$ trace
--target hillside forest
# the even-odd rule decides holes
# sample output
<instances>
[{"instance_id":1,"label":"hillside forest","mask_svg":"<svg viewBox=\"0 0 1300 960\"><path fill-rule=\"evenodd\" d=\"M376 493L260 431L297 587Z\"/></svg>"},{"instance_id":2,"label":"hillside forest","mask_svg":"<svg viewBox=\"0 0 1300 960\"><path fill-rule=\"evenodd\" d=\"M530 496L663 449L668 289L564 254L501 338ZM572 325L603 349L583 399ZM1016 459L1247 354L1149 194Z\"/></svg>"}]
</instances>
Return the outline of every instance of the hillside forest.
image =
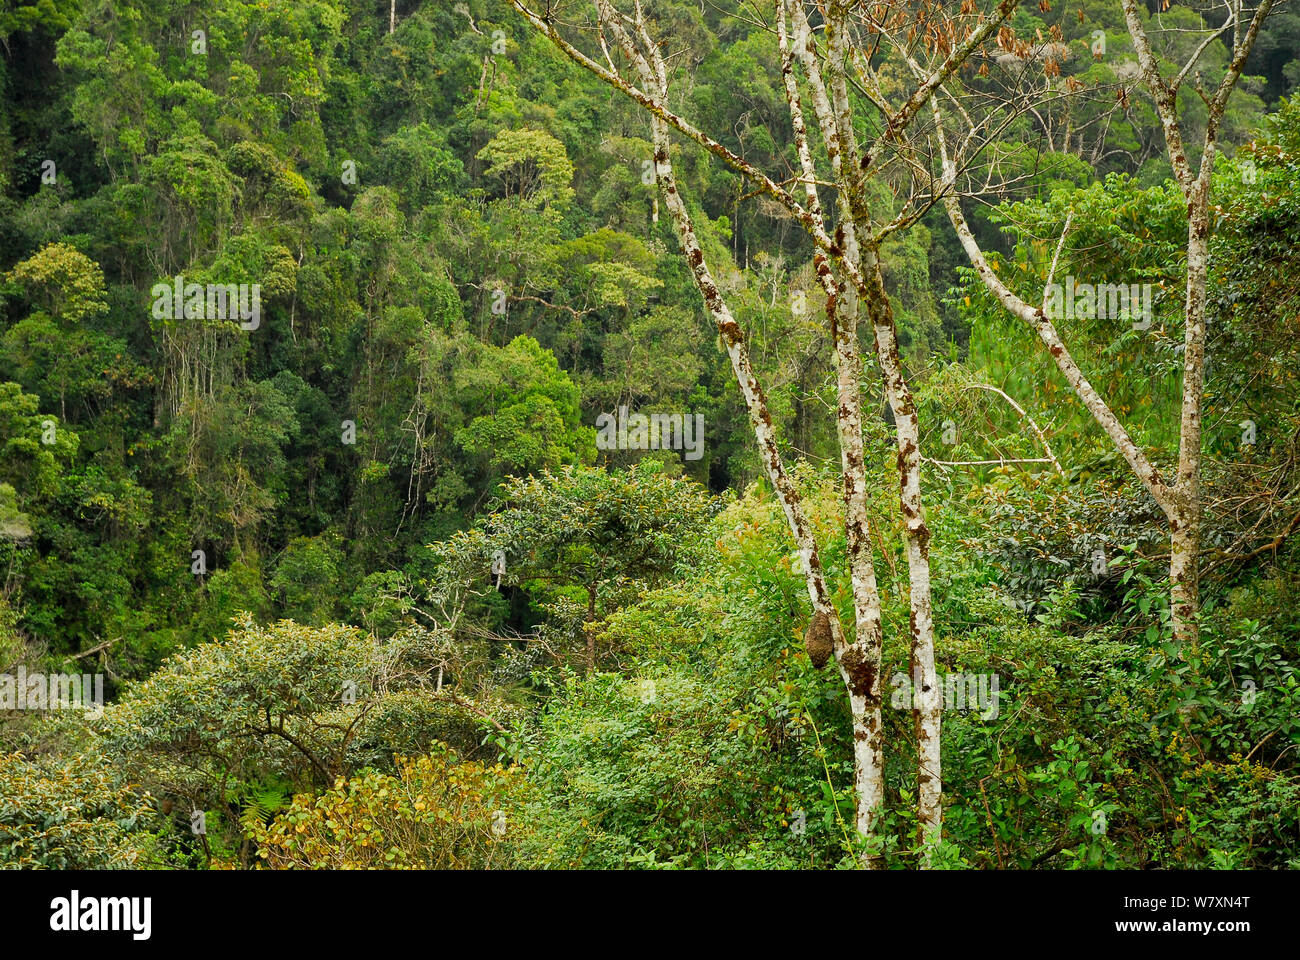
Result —
<instances>
[{"instance_id":1,"label":"hillside forest","mask_svg":"<svg viewBox=\"0 0 1300 960\"><path fill-rule=\"evenodd\" d=\"M0 0L0 866L13 869L1285 869L1300 866L1300 13L1278 0Z\"/></svg>"}]
</instances>

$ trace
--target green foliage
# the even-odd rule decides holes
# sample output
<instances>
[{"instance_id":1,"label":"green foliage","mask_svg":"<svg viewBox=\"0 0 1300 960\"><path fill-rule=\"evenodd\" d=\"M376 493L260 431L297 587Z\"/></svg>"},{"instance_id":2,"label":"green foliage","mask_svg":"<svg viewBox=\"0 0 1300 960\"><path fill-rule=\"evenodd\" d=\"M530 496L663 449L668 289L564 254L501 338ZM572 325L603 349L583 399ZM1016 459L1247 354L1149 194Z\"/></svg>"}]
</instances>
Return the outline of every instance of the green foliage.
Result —
<instances>
[{"instance_id":1,"label":"green foliage","mask_svg":"<svg viewBox=\"0 0 1300 960\"><path fill-rule=\"evenodd\" d=\"M145 771L172 792L197 797L233 775L260 770L300 782L329 781L345 767L345 754L351 735L348 722L362 709L376 678L383 654L373 640L338 624L318 629L283 621L265 628L245 620L224 641L201 644L192 651L172 657L150 678L132 686L120 702L107 708L99 731L104 752L124 766Z\"/></svg>"},{"instance_id":2,"label":"green foliage","mask_svg":"<svg viewBox=\"0 0 1300 960\"><path fill-rule=\"evenodd\" d=\"M0 754L0 868L15 869L93 870L146 868L151 862L153 846L149 830L154 817L149 798L121 780L120 776L105 759L86 756L31 758L18 754Z\"/></svg>"},{"instance_id":3,"label":"green foliage","mask_svg":"<svg viewBox=\"0 0 1300 960\"><path fill-rule=\"evenodd\" d=\"M646 113L574 67L502 0L395 5L342 0L44 1L2 5L0 81L0 670L92 668L109 678L105 716L0 717L0 861L9 866L853 868L862 849L853 831L852 734L841 679L801 652L808 600L786 519L767 488L746 409L653 183ZM1300 314L1300 108L1284 99L1300 80L1300 16L1275 10L1228 106L1213 185L1201 648L1173 649L1165 587L1166 525L1031 333L986 296L940 210L889 236L878 252L920 414L940 671L1000 678L998 711L944 711L945 834L932 862L952 868L1295 867L1300 572L1296 315ZM1003 281L1036 304L1048 278L1154 285L1154 323L1084 315L1058 325L1084 373L1163 472L1177 456L1187 218L1117 5L1021 6L1015 34L1064 44L1050 96L1012 119L978 160L1012 183L971 218ZM845 625L853 620L839 478L834 353L810 243L796 222L683 137L671 156L709 264L740 327ZM664 0L646 11L692 82L673 84L673 109L782 180L799 167L772 31L726 7ZM908 662L908 583L891 427L866 327L861 328L869 516L891 679ZM917 865L913 718L886 703L888 762L877 852L895 869ZM595 449L595 418L621 408L705 417L703 456ZM183 275L186 283L258 285L260 325L151 316L152 284ZM1177 103L1194 164L1208 113L1189 81L1211 88L1229 65L1223 42L1209 42ZM1201 12L1177 6L1143 17L1157 49L1188 55L1207 33ZM869 183L867 200L884 223L898 211L894 171ZM1002 91L1001 67L954 78L969 102ZM192 810L210 813L205 839L188 830Z\"/></svg>"},{"instance_id":4,"label":"green foliage","mask_svg":"<svg viewBox=\"0 0 1300 960\"><path fill-rule=\"evenodd\" d=\"M484 174L499 181L505 199L519 201L529 207L543 208L549 205L563 209L572 199L571 181L573 176L573 166L560 142L543 130L501 130L475 157L487 165Z\"/></svg>"},{"instance_id":5,"label":"green foliage","mask_svg":"<svg viewBox=\"0 0 1300 960\"><path fill-rule=\"evenodd\" d=\"M278 562L269 585L281 594L283 608L295 621L319 627L329 620L337 599L337 582L342 552L336 544L319 538L298 538L291 542Z\"/></svg>"},{"instance_id":6,"label":"green foliage","mask_svg":"<svg viewBox=\"0 0 1300 960\"><path fill-rule=\"evenodd\" d=\"M519 770L458 760L454 753L442 750L401 763L398 777L373 772L338 782L319 796L299 795L270 825L255 824L253 832L261 856L271 869L496 869L512 866L531 828L519 815L527 786Z\"/></svg>"},{"instance_id":7,"label":"green foliage","mask_svg":"<svg viewBox=\"0 0 1300 960\"><path fill-rule=\"evenodd\" d=\"M485 347L479 363L462 368L455 387L469 410L488 408L490 412L474 417L454 438L467 453L487 458L493 471L531 471L553 469L590 456L593 445L592 429L580 426L579 392L553 356L531 338L520 336L503 349Z\"/></svg>"}]
</instances>

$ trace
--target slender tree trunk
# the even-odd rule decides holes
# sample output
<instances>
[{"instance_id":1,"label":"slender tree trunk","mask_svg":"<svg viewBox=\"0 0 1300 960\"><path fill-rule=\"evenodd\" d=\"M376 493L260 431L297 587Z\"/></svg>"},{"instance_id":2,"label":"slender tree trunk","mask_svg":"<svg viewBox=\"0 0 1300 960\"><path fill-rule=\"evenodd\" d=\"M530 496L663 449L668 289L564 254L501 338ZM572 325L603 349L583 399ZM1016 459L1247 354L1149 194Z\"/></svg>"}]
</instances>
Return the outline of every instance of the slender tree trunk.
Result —
<instances>
[{"instance_id":1,"label":"slender tree trunk","mask_svg":"<svg viewBox=\"0 0 1300 960\"><path fill-rule=\"evenodd\" d=\"M1202 172L1195 182L1189 204L1184 346L1184 367L1179 457L1172 510L1168 515L1171 535L1170 585L1171 616L1175 642L1183 656L1193 654L1199 645L1199 557L1203 508L1200 482L1208 267L1209 209L1209 173L1213 165L1213 143L1206 148L1209 155L1202 160Z\"/></svg>"},{"instance_id":2,"label":"slender tree trunk","mask_svg":"<svg viewBox=\"0 0 1300 960\"><path fill-rule=\"evenodd\" d=\"M835 650L846 645L842 625L831 601L812 529L804 512L800 496L786 470L776 442L773 424L764 393L754 373L742 329L732 316L705 261L688 211L678 189L670 156L670 142L667 123L654 116L652 122L655 167L668 213L698 289L723 341L744 400L765 472L775 491L798 549L805 562L805 580L814 612L824 614L829 618Z\"/></svg>"},{"instance_id":3,"label":"slender tree trunk","mask_svg":"<svg viewBox=\"0 0 1300 960\"><path fill-rule=\"evenodd\" d=\"M816 249L813 266L827 297L826 312L836 352L837 392L837 429L841 458L845 529L855 607L855 640L851 646L836 650L837 662L849 696L854 732L856 830L863 839L873 834L875 817L884 799L884 774L882 705L880 668L883 644L882 617L866 510L866 478L861 406L861 361L858 339L858 299L856 289L843 279L836 280L828 256ZM782 58L782 72L810 214L824 230L824 220L799 92L793 68L794 56L787 31L786 0L780 0L777 10L777 29ZM880 867L880 858L864 850L864 865Z\"/></svg>"},{"instance_id":4,"label":"slender tree trunk","mask_svg":"<svg viewBox=\"0 0 1300 960\"><path fill-rule=\"evenodd\" d=\"M1181 652L1194 651L1199 643L1199 556L1203 508L1200 482L1209 242L1209 201L1218 130L1230 98L1262 27L1273 6L1272 0L1261 0L1248 24L1242 23L1243 5L1226 8L1232 21L1230 62L1211 98L1198 90L1208 109L1199 170L1194 176L1184 144L1182 125L1176 109L1179 87L1195 64L1200 49L1171 80L1165 78L1146 32L1137 0L1120 0L1146 86L1150 92L1162 123L1170 164L1187 200L1188 230L1183 389L1177 474L1167 514L1170 526L1170 605L1175 640Z\"/></svg>"},{"instance_id":5,"label":"slender tree trunk","mask_svg":"<svg viewBox=\"0 0 1300 960\"><path fill-rule=\"evenodd\" d=\"M856 644L838 653L838 663L850 700L854 733L856 815L855 826L860 837L871 837L875 830L875 819L885 798L881 663L883 648L883 626L865 502L865 459L862 436L860 392L861 363L857 340L858 297L852 285L841 282L836 299L828 306L836 348L837 382L840 400L837 421L841 452L846 537L855 603ZM878 856L865 855L863 863L872 868L883 866Z\"/></svg>"},{"instance_id":6,"label":"slender tree trunk","mask_svg":"<svg viewBox=\"0 0 1300 960\"><path fill-rule=\"evenodd\" d=\"M863 250L863 268L875 294L866 301L866 309L874 327L877 351L888 401L894 416L898 445L897 460L910 589L910 663L913 682L913 709L918 755L918 827L922 844L937 842L942 835L941 699L935 666L929 547L931 535L924 516L921 487L919 419L911 392L903 375L893 311L884 286L878 251L869 247Z\"/></svg>"},{"instance_id":7,"label":"slender tree trunk","mask_svg":"<svg viewBox=\"0 0 1300 960\"><path fill-rule=\"evenodd\" d=\"M845 257L857 265L864 284L863 305L871 322L884 390L895 420L900 503L908 561L910 612L910 667L914 682L913 709L918 755L918 840L926 850L942 836L941 704L934 662L934 637L929 556L930 533L924 518L920 476L920 434L917 410L903 372L895 319L883 279L878 249L864 241L873 227L866 199L865 178L850 105L846 70L850 45L846 27L848 4L836 1L830 4L826 21L828 113L822 129L834 135L836 148L831 158L844 201L841 231L844 235ZM921 862L928 867L928 852Z\"/></svg>"}]
</instances>

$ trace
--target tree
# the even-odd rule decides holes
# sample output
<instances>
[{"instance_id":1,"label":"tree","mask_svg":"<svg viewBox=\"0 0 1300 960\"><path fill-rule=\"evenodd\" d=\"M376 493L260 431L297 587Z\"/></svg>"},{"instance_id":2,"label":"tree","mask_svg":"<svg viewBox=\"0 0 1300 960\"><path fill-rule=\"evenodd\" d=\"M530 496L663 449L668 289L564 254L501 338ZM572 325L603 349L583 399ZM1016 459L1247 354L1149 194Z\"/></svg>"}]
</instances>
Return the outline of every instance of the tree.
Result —
<instances>
[{"instance_id":1,"label":"tree","mask_svg":"<svg viewBox=\"0 0 1300 960\"><path fill-rule=\"evenodd\" d=\"M0 864L9 869L92 870L140 869L150 865L154 851L148 831L157 815L149 796L123 780L121 772L101 756L27 757L20 753L0 753L0 793L5 799L0 808Z\"/></svg>"},{"instance_id":2,"label":"tree","mask_svg":"<svg viewBox=\"0 0 1300 960\"><path fill-rule=\"evenodd\" d=\"M504 348L485 346L477 349L478 363L466 363L455 375L456 392L467 413L483 410L455 434L455 441L469 454L488 459L491 473L553 469L590 457L592 447L591 430L580 425L579 392L552 354L530 337L519 336Z\"/></svg>"},{"instance_id":3,"label":"tree","mask_svg":"<svg viewBox=\"0 0 1300 960\"><path fill-rule=\"evenodd\" d=\"M320 627L330 620L338 598L337 584L341 554L339 545L328 538L298 537L290 543L277 563L269 585L282 594L284 611L297 622Z\"/></svg>"},{"instance_id":4,"label":"tree","mask_svg":"<svg viewBox=\"0 0 1300 960\"><path fill-rule=\"evenodd\" d=\"M76 414L85 414L114 393L114 387L133 381L141 371L130 359L126 341L96 328L108 312L104 275L98 264L67 243L53 243L16 265L6 276L35 308L29 315L11 326L0 339L5 349L4 371L50 401L57 401L60 419L69 419L69 405Z\"/></svg>"},{"instance_id":5,"label":"tree","mask_svg":"<svg viewBox=\"0 0 1300 960\"><path fill-rule=\"evenodd\" d=\"M654 584L691 556L716 503L693 481L667 476L656 462L650 461L622 473L580 466L525 479L512 478L504 484L498 505L480 523L484 547L494 556L500 551L498 574L502 582L525 585L535 582L547 592L566 587L578 587L585 596L585 664L588 675L597 668L596 623L602 612L597 604L602 591L619 583Z\"/></svg>"},{"instance_id":6,"label":"tree","mask_svg":"<svg viewBox=\"0 0 1300 960\"><path fill-rule=\"evenodd\" d=\"M1172 479L1152 462L1082 371L1062 339L1045 305L1035 306L1010 290L991 268L962 211L956 185L963 147L950 150L944 109L937 100L932 106L938 151L944 168L938 192L979 278L1008 311L1024 320L1038 335L1073 390L1164 513L1168 521L1170 542L1170 602L1175 643L1194 652L1198 644L1199 562L1203 517L1201 481L1207 288L1211 227L1211 184L1220 134L1229 102L1262 25L1272 7L1272 0L1260 0L1253 12L1240 5L1225 5L1225 21L1217 28L1200 25L1198 43L1187 57L1170 61L1155 50L1148 29L1151 16L1133 0L1121 0L1142 77L1160 118L1169 161L1187 208L1182 394L1178 455ZM1206 106L1205 124L1199 145L1199 165L1193 167L1179 95L1187 85ZM1231 34L1230 59L1219 71L1218 81L1203 88L1201 77L1202 58L1219 38ZM1048 277L1048 288L1071 225L1067 218Z\"/></svg>"},{"instance_id":7,"label":"tree","mask_svg":"<svg viewBox=\"0 0 1300 960\"><path fill-rule=\"evenodd\" d=\"M522 770L462 761L452 752L440 748L430 754L404 761L396 777L372 771L336 784L319 796L301 793L269 826L256 822L253 834L260 856L272 869L500 869L510 866L530 827L520 814L527 786Z\"/></svg>"},{"instance_id":8,"label":"tree","mask_svg":"<svg viewBox=\"0 0 1300 960\"><path fill-rule=\"evenodd\" d=\"M900 504L907 541L915 723L918 746L918 796L920 840L928 850L941 840L942 828L939 688L935 681L928 531L922 502L919 419L903 367L894 309L884 283L881 248L890 236L918 221L925 211L921 202L890 203L872 178L891 175L897 142L928 106L935 91L969 59L1013 12L1018 0L1001 0L986 17L969 3L957 14L925 9L912 12L886 5L865 12L843 1L816 8L824 43L817 45L806 3L779 0L770 25L779 40L783 84L798 166L795 189L779 183L671 109L668 61L639 2L625 15L608 0L596 4L602 63L563 37L553 21L519 0L511 4L567 56L650 113L655 169L682 250L729 354L767 474L784 507L798 551L804 557L815 630L827 629L854 713L858 832L867 838L883 796L880 653L883 640L880 606L865 507L861 367L858 339L860 306L875 337L875 357L896 428ZM812 533L777 445L765 394L755 377L743 333L710 270L672 168L669 129L675 130L724 162L791 215L813 241L816 274L824 292L837 365L837 422L854 601L854 635L849 641L832 604ZM818 172L805 119L797 68L802 69L837 197L834 236L820 201ZM865 104L874 119L866 146L860 142L849 78L854 69L866 72ZM883 78L895 69L915 73L911 94L896 105L882 93ZM621 74L606 43L607 35L633 72L631 79ZM876 37L890 41L882 66L871 58L881 47ZM866 863L877 863L867 844Z\"/></svg>"},{"instance_id":9,"label":"tree","mask_svg":"<svg viewBox=\"0 0 1300 960\"><path fill-rule=\"evenodd\" d=\"M150 678L132 687L121 701L106 708L101 734L104 751L121 763L144 771L167 791L197 801L222 798L224 784L255 769L278 774L294 782L327 784L348 771L347 752L368 709L385 657L374 641L352 629L334 624L318 629L283 621L265 628L246 620L233 628L225 639L202 644L169 660Z\"/></svg>"},{"instance_id":10,"label":"tree","mask_svg":"<svg viewBox=\"0 0 1300 960\"><path fill-rule=\"evenodd\" d=\"M572 199L573 192L570 186L574 170L562 144L544 131L536 130L509 131L503 129L478 154L476 158L488 164L485 174L500 181L505 199L516 201L530 208L541 209L548 207L564 208Z\"/></svg>"}]
</instances>

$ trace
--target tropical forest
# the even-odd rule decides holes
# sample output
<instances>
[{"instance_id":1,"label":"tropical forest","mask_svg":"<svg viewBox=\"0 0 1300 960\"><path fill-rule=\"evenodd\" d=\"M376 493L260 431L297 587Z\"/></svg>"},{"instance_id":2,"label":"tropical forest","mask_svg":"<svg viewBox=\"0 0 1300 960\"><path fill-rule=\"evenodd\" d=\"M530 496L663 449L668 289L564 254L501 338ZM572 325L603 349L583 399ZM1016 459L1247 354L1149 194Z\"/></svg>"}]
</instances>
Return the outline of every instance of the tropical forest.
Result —
<instances>
[{"instance_id":1,"label":"tropical forest","mask_svg":"<svg viewBox=\"0 0 1300 960\"><path fill-rule=\"evenodd\" d=\"M1300 864L1300 14L1286 0L0 0L0 867L15 870L1287 870Z\"/></svg>"}]
</instances>

